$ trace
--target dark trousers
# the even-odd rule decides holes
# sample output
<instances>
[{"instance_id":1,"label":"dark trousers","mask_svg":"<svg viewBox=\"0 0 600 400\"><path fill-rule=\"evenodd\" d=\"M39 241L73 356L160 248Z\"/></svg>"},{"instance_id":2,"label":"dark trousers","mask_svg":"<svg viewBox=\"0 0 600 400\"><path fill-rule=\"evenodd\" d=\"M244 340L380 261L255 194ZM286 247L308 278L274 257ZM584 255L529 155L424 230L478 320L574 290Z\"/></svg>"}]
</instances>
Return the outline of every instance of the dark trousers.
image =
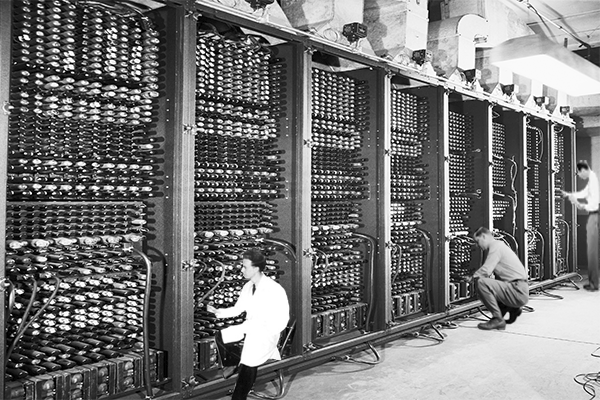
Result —
<instances>
[{"instance_id":1,"label":"dark trousers","mask_svg":"<svg viewBox=\"0 0 600 400\"><path fill-rule=\"evenodd\" d=\"M220 332L218 332L215 337L218 351L221 361L223 367L237 366L238 376L234 390L232 400L246 400L248 395L252 388L256 380L258 367L250 367L240 363L240 359L242 346L240 342L226 343L223 342Z\"/></svg>"},{"instance_id":2,"label":"dark trousers","mask_svg":"<svg viewBox=\"0 0 600 400\"><path fill-rule=\"evenodd\" d=\"M527 304L528 300L529 288L527 281L506 282L489 278L479 278L477 282L477 287L479 298L486 307L492 314L495 319L503 319L503 315L499 303L509 307L517 308Z\"/></svg>"},{"instance_id":3,"label":"dark trousers","mask_svg":"<svg viewBox=\"0 0 600 400\"><path fill-rule=\"evenodd\" d=\"M599 235L598 233L599 229L598 224L599 222L598 213L589 214L586 227L587 243L588 280L591 287L595 288L599 288L599 277L598 273L599 255Z\"/></svg>"},{"instance_id":4,"label":"dark trousers","mask_svg":"<svg viewBox=\"0 0 600 400\"><path fill-rule=\"evenodd\" d=\"M248 395L252 388L256 380L258 367L250 367L240 363L238 371L238 376L232 398L232 400L246 400Z\"/></svg>"}]
</instances>

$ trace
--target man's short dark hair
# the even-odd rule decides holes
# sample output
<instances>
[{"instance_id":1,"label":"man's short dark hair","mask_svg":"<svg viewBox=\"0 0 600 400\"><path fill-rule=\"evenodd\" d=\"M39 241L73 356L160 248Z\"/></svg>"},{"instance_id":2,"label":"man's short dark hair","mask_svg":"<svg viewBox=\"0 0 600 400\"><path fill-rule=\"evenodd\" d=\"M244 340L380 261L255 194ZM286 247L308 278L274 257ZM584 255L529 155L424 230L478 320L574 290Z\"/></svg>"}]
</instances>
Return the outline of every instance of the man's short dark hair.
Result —
<instances>
[{"instance_id":1,"label":"man's short dark hair","mask_svg":"<svg viewBox=\"0 0 600 400\"><path fill-rule=\"evenodd\" d=\"M261 249L256 248L252 248L247 250L243 253L243 258L251 261L254 267L259 267L260 271L264 271L266 266L266 258Z\"/></svg>"},{"instance_id":2,"label":"man's short dark hair","mask_svg":"<svg viewBox=\"0 0 600 400\"><path fill-rule=\"evenodd\" d=\"M474 237L479 237L485 234L491 234L491 232L488 228L484 227L479 227L475 233L474 232Z\"/></svg>"},{"instance_id":3,"label":"man's short dark hair","mask_svg":"<svg viewBox=\"0 0 600 400\"><path fill-rule=\"evenodd\" d=\"M583 170L581 169L590 170L590 168L588 162L585 160L581 160L577 162L576 167L578 171Z\"/></svg>"}]
</instances>

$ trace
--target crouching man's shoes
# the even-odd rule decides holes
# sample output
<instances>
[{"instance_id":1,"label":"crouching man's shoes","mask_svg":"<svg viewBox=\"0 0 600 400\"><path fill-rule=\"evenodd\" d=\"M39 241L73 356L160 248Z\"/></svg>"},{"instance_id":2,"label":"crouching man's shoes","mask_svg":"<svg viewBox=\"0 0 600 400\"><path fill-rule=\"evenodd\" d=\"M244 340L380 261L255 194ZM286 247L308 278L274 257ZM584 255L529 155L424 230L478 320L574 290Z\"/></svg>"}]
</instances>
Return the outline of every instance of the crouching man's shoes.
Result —
<instances>
[{"instance_id":1,"label":"crouching man's shoes","mask_svg":"<svg viewBox=\"0 0 600 400\"><path fill-rule=\"evenodd\" d=\"M587 284L583 286L584 289L588 291L598 291L598 288L596 288L588 284Z\"/></svg>"},{"instance_id":2,"label":"crouching man's shoes","mask_svg":"<svg viewBox=\"0 0 600 400\"><path fill-rule=\"evenodd\" d=\"M521 315L522 311L520 307L518 308L510 308L509 311L509 319L507 320L506 321L507 324L511 324L515 322L518 316L519 317Z\"/></svg>"},{"instance_id":3,"label":"crouching man's shoes","mask_svg":"<svg viewBox=\"0 0 600 400\"><path fill-rule=\"evenodd\" d=\"M222 375L224 379L227 379L237 372L237 366L224 366L222 370Z\"/></svg>"},{"instance_id":4,"label":"crouching man's shoes","mask_svg":"<svg viewBox=\"0 0 600 400\"><path fill-rule=\"evenodd\" d=\"M478 328L484 330L491 330L495 329L500 330L504 330L506 326L506 322L502 319L498 319L494 318L487 322L478 324Z\"/></svg>"}]
</instances>

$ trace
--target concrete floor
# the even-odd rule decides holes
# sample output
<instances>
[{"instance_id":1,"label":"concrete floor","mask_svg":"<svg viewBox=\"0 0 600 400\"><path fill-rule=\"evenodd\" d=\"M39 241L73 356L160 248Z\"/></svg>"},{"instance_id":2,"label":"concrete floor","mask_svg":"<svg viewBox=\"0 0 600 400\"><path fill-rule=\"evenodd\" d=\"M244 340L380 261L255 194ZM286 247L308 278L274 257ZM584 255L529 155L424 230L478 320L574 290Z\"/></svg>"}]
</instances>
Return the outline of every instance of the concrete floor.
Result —
<instances>
[{"instance_id":1,"label":"concrete floor","mask_svg":"<svg viewBox=\"0 0 600 400\"><path fill-rule=\"evenodd\" d=\"M531 295L529 305L535 311L524 312L514 325L507 325L506 331L482 331L477 328L478 320L474 318L455 320L456 328L443 327L440 331L446 338L441 343L425 338L402 338L376 347L382 361L376 365L333 361L286 377L286 400L338 400L445 399L478 400L485 399L546 400L572 400L593 398L573 378L579 374L600 372L600 326L600 292L589 292L565 285L549 289L547 293L564 297L559 299L540 294ZM272 383L256 385L257 390L274 393ZM357 359L373 360L373 355L366 352L353 355ZM593 384L589 391L597 390L600 398L600 384ZM230 397L215 397L214 400L226 400ZM474 316L486 320L481 314Z\"/></svg>"}]
</instances>

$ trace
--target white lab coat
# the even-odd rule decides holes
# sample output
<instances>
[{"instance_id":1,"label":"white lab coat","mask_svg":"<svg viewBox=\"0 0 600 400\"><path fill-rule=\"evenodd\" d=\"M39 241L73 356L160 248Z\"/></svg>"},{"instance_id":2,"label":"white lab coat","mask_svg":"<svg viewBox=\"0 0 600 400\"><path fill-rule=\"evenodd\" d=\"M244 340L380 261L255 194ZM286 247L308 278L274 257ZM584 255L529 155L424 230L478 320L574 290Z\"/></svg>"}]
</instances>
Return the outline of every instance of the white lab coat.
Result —
<instances>
[{"instance_id":1,"label":"white lab coat","mask_svg":"<svg viewBox=\"0 0 600 400\"><path fill-rule=\"evenodd\" d=\"M286 293L282 286L269 277L263 275L256 286L255 294L252 294L252 281L247 282L243 287L236 304L232 307L219 310L218 317L223 318L230 318L246 312L246 320L241 324L225 328L221 332L222 338L226 344L244 339L240 363L250 367L255 367L263 364L270 359L281 360L277 345L281 331L285 328L289 319L289 305Z\"/></svg>"}]
</instances>

